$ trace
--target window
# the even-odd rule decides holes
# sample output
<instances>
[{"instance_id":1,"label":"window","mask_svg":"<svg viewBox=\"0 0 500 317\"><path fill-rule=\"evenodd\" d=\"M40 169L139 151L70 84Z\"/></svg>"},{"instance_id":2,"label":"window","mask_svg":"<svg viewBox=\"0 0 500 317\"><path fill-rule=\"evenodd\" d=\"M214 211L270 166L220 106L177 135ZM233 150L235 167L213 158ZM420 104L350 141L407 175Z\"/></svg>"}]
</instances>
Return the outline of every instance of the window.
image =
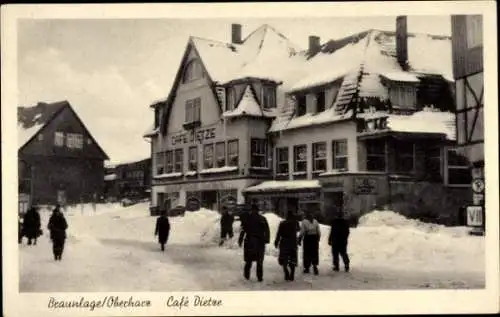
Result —
<instances>
[{"instance_id":1,"label":"window","mask_svg":"<svg viewBox=\"0 0 500 317\"><path fill-rule=\"evenodd\" d=\"M348 170L348 147L346 138L341 140L336 140L332 141L332 168L336 170Z\"/></svg>"},{"instance_id":2,"label":"window","mask_svg":"<svg viewBox=\"0 0 500 317\"><path fill-rule=\"evenodd\" d=\"M205 143L203 152L204 160L204 169L214 168L214 148L213 144L206 144Z\"/></svg>"},{"instance_id":3,"label":"window","mask_svg":"<svg viewBox=\"0 0 500 317\"><path fill-rule=\"evenodd\" d=\"M38 140L41 141L43 140L43 135L41 132L38 136Z\"/></svg>"},{"instance_id":4,"label":"window","mask_svg":"<svg viewBox=\"0 0 500 317\"><path fill-rule=\"evenodd\" d=\"M165 156L165 152L159 152L157 153L156 154L156 175L158 175L163 174L165 170L164 171Z\"/></svg>"},{"instance_id":5,"label":"window","mask_svg":"<svg viewBox=\"0 0 500 317\"><path fill-rule=\"evenodd\" d=\"M187 64L184 72L183 81L184 83L204 77L203 76L203 71L201 63L197 60L193 60Z\"/></svg>"},{"instance_id":6,"label":"window","mask_svg":"<svg viewBox=\"0 0 500 317\"><path fill-rule=\"evenodd\" d=\"M322 172L326 171L326 142L321 142L317 143L313 143L313 172Z\"/></svg>"},{"instance_id":7,"label":"window","mask_svg":"<svg viewBox=\"0 0 500 317\"><path fill-rule=\"evenodd\" d=\"M325 102L326 104L325 96L325 92L323 91L316 93L316 109L318 113L321 112L323 112L325 109Z\"/></svg>"},{"instance_id":8,"label":"window","mask_svg":"<svg viewBox=\"0 0 500 317\"><path fill-rule=\"evenodd\" d=\"M252 139L251 142L251 167L254 167L267 168L267 140L265 139Z\"/></svg>"},{"instance_id":9,"label":"window","mask_svg":"<svg viewBox=\"0 0 500 317\"><path fill-rule=\"evenodd\" d=\"M297 173L306 173L307 171L307 146L305 145L296 145L298 146L294 146L294 172Z\"/></svg>"},{"instance_id":10,"label":"window","mask_svg":"<svg viewBox=\"0 0 500 317\"><path fill-rule=\"evenodd\" d=\"M431 146L427 146L424 150L425 156L424 161L426 174L428 180L436 181L441 180L441 148L435 144Z\"/></svg>"},{"instance_id":11,"label":"window","mask_svg":"<svg viewBox=\"0 0 500 317\"><path fill-rule=\"evenodd\" d=\"M168 174L173 172L173 152L171 151L167 151L165 152L166 160L166 165L165 172Z\"/></svg>"},{"instance_id":12,"label":"window","mask_svg":"<svg viewBox=\"0 0 500 317\"><path fill-rule=\"evenodd\" d=\"M198 148L195 146L189 148L188 169L190 171L197 171L198 167L198 152L197 154Z\"/></svg>"},{"instance_id":13,"label":"window","mask_svg":"<svg viewBox=\"0 0 500 317\"><path fill-rule=\"evenodd\" d=\"M366 144L367 161L367 171L378 171L385 172L386 168L386 155L385 140L377 139L367 140L365 144Z\"/></svg>"},{"instance_id":14,"label":"window","mask_svg":"<svg viewBox=\"0 0 500 317\"><path fill-rule=\"evenodd\" d=\"M408 85L393 84L389 90L391 103L394 108L413 109L416 107L416 90L414 86Z\"/></svg>"},{"instance_id":15,"label":"window","mask_svg":"<svg viewBox=\"0 0 500 317\"><path fill-rule=\"evenodd\" d=\"M81 134L69 133L68 133L66 137L66 146L69 148L76 148L80 149L83 148L83 137Z\"/></svg>"},{"instance_id":16,"label":"window","mask_svg":"<svg viewBox=\"0 0 500 317\"><path fill-rule=\"evenodd\" d=\"M306 96L304 95L298 95L296 96L297 108L297 116L301 116L306 114Z\"/></svg>"},{"instance_id":17,"label":"window","mask_svg":"<svg viewBox=\"0 0 500 317\"><path fill-rule=\"evenodd\" d=\"M232 141L228 141L228 150L227 148L228 156L228 165L231 166L238 166L238 152L239 154L238 140L230 140Z\"/></svg>"},{"instance_id":18,"label":"window","mask_svg":"<svg viewBox=\"0 0 500 317\"><path fill-rule=\"evenodd\" d=\"M470 185L472 181L472 176L470 168L468 159L464 156L456 149L447 149L447 158L448 178L447 185Z\"/></svg>"},{"instance_id":19,"label":"window","mask_svg":"<svg viewBox=\"0 0 500 317\"><path fill-rule=\"evenodd\" d=\"M466 18L467 40L467 47L472 48L483 45L482 26L482 15L467 15Z\"/></svg>"},{"instance_id":20,"label":"window","mask_svg":"<svg viewBox=\"0 0 500 317\"><path fill-rule=\"evenodd\" d=\"M414 144L411 142L395 140L394 144L395 162L395 168L396 172L401 173L410 173L414 171L414 165L415 161L414 154L415 156L414 149Z\"/></svg>"},{"instance_id":21,"label":"window","mask_svg":"<svg viewBox=\"0 0 500 317\"><path fill-rule=\"evenodd\" d=\"M183 172L183 149L176 149L174 152L174 161L175 163L174 168L174 172L181 173Z\"/></svg>"},{"instance_id":22,"label":"window","mask_svg":"<svg viewBox=\"0 0 500 317\"><path fill-rule=\"evenodd\" d=\"M263 102L263 108L265 109L276 108L276 92L275 87L269 85L265 85L262 90L263 94L262 98Z\"/></svg>"},{"instance_id":23,"label":"window","mask_svg":"<svg viewBox=\"0 0 500 317\"><path fill-rule=\"evenodd\" d=\"M226 161L225 144L224 142L218 142L215 147L216 165L216 167L222 167L226 165Z\"/></svg>"},{"instance_id":24,"label":"window","mask_svg":"<svg viewBox=\"0 0 500 317\"><path fill-rule=\"evenodd\" d=\"M55 132L54 138L54 142L55 146L63 146L64 144L64 133L62 132Z\"/></svg>"},{"instance_id":25,"label":"window","mask_svg":"<svg viewBox=\"0 0 500 317\"><path fill-rule=\"evenodd\" d=\"M199 121L200 121L201 98L194 98L196 99L191 99L186 101L186 103L185 122L188 123Z\"/></svg>"},{"instance_id":26,"label":"window","mask_svg":"<svg viewBox=\"0 0 500 317\"><path fill-rule=\"evenodd\" d=\"M236 92L234 87L228 87L227 90L226 109L226 111L229 111L234 110L234 109L236 105Z\"/></svg>"},{"instance_id":27,"label":"window","mask_svg":"<svg viewBox=\"0 0 500 317\"><path fill-rule=\"evenodd\" d=\"M277 155L276 153L277 159L277 174L288 174L289 172L289 160L288 155L289 157L289 151L288 147L283 147L285 148L277 148Z\"/></svg>"}]
</instances>

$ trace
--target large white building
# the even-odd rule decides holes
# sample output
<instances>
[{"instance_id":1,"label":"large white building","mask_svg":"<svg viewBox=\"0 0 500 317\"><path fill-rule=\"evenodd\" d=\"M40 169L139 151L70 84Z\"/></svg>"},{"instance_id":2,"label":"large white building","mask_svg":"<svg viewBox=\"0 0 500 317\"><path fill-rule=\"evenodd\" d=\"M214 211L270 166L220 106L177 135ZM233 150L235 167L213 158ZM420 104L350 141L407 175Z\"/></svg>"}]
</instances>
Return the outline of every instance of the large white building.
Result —
<instances>
[{"instance_id":1,"label":"large white building","mask_svg":"<svg viewBox=\"0 0 500 317\"><path fill-rule=\"evenodd\" d=\"M241 25L232 25L232 44L194 37L190 38L170 93L165 101L154 104L155 122L153 129L146 134L152 141L153 176L152 185L152 208L169 208L181 205L194 210L200 205L215 209L227 201L242 204L255 199L263 209L276 210L281 213L295 205L302 210L317 210L325 218L336 207L351 215L357 215L380 205L388 204L408 212L416 208L438 214L444 222L456 222L458 208L467 198L470 177L463 172L468 162L451 148L455 138L451 44L451 37L407 33L406 17L397 17L397 32L369 30L345 38L323 42L316 36L310 36L308 49L302 50L271 26L264 25L253 31L243 41Z\"/></svg>"}]
</instances>

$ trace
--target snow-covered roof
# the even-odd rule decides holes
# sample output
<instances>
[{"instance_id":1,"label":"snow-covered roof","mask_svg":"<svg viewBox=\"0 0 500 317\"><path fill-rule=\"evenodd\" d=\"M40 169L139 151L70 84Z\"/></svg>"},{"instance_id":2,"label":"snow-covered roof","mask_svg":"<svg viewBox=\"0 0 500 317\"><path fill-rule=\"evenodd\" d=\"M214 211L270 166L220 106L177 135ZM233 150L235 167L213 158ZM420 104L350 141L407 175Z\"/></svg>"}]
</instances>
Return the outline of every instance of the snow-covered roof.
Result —
<instances>
[{"instance_id":1,"label":"snow-covered roof","mask_svg":"<svg viewBox=\"0 0 500 317\"><path fill-rule=\"evenodd\" d=\"M380 75L392 81L405 82L418 82L420 81L416 75L412 73L408 72L390 72L386 73L383 73Z\"/></svg>"},{"instance_id":2,"label":"snow-covered roof","mask_svg":"<svg viewBox=\"0 0 500 317\"><path fill-rule=\"evenodd\" d=\"M221 173L233 171L237 170L239 168L236 166L225 166L221 167L217 167L213 168L203 169L200 171L200 174L219 173Z\"/></svg>"},{"instance_id":3,"label":"snow-covered roof","mask_svg":"<svg viewBox=\"0 0 500 317\"><path fill-rule=\"evenodd\" d=\"M17 107L18 114L17 116L18 124L17 123L18 130L18 148L22 147L44 127L53 117L53 116L65 106L70 104L66 101L62 101L58 102L50 103L39 102L36 106L26 107Z\"/></svg>"},{"instance_id":4,"label":"snow-covered roof","mask_svg":"<svg viewBox=\"0 0 500 317\"><path fill-rule=\"evenodd\" d=\"M157 127L155 128L153 124L143 135L143 137L150 137L155 135L158 134L159 130L159 127Z\"/></svg>"},{"instance_id":5,"label":"snow-covered roof","mask_svg":"<svg viewBox=\"0 0 500 317\"><path fill-rule=\"evenodd\" d=\"M263 112L260 107L260 106L256 100L254 95L249 85L247 85L244 92L242 99L234 110L227 111L223 113L223 117L233 117L245 115L254 116L262 116Z\"/></svg>"},{"instance_id":6,"label":"snow-covered roof","mask_svg":"<svg viewBox=\"0 0 500 317\"><path fill-rule=\"evenodd\" d=\"M243 191L248 192L274 191L279 191L299 189L309 189L320 188L321 186L319 180L289 180L287 181L265 181L258 185L245 188Z\"/></svg>"}]
</instances>

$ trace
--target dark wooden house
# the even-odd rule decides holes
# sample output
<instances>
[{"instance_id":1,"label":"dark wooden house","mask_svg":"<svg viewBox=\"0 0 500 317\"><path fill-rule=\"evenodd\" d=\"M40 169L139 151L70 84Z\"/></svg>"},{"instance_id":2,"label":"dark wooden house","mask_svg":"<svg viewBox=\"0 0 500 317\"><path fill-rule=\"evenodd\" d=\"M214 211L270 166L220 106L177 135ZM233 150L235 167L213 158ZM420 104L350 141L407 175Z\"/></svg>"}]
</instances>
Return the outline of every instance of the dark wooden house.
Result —
<instances>
[{"instance_id":1,"label":"dark wooden house","mask_svg":"<svg viewBox=\"0 0 500 317\"><path fill-rule=\"evenodd\" d=\"M35 106L29 107L18 107L18 171L20 208L29 205L66 204L95 201L100 196L104 183L104 161L109 158L88 130L68 101L63 101L52 103L39 103Z\"/></svg>"}]
</instances>

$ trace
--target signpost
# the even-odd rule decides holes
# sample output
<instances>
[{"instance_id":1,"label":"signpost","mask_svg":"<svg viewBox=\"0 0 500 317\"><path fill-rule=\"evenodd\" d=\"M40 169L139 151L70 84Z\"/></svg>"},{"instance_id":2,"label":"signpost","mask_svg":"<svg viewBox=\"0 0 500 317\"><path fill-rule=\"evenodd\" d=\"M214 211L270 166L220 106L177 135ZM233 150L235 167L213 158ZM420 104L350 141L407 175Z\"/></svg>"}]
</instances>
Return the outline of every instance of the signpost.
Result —
<instances>
[{"instance_id":1,"label":"signpost","mask_svg":"<svg viewBox=\"0 0 500 317\"><path fill-rule=\"evenodd\" d=\"M482 227L484 222L483 211L483 207L481 206L468 206L466 210L467 212L467 226L476 227Z\"/></svg>"}]
</instances>

